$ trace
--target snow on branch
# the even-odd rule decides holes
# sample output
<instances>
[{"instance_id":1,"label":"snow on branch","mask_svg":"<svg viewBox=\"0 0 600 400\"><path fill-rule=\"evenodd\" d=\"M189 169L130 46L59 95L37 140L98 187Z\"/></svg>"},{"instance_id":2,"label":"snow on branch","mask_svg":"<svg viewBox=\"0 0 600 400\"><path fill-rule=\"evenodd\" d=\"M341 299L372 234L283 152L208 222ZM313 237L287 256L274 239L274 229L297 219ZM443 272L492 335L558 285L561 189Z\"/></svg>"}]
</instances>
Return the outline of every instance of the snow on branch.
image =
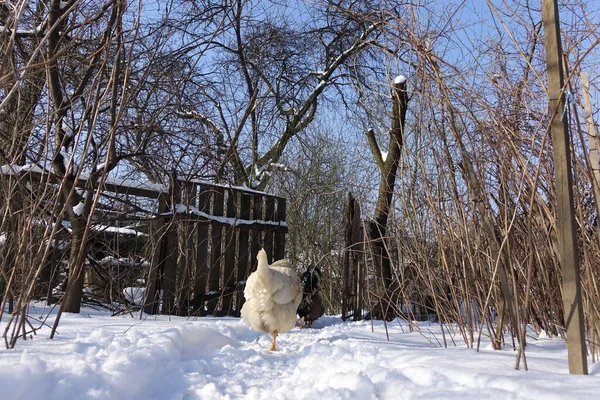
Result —
<instances>
[{"instance_id":1,"label":"snow on branch","mask_svg":"<svg viewBox=\"0 0 600 400\"><path fill-rule=\"evenodd\" d=\"M212 131L216 133L221 134L221 130L211 119L204 115L194 110L175 110L176 114L183 118L193 119L201 122L207 125Z\"/></svg>"},{"instance_id":2,"label":"snow on branch","mask_svg":"<svg viewBox=\"0 0 600 400\"><path fill-rule=\"evenodd\" d=\"M62 122L61 126L64 133L66 137L72 137L74 136L74 132L73 128L69 125L65 119L63 119Z\"/></svg>"},{"instance_id":3,"label":"snow on branch","mask_svg":"<svg viewBox=\"0 0 600 400\"><path fill-rule=\"evenodd\" d=\"M256 180L259 181L265 176L272 176L273 172L278 171L285 172L289 172L292 170L284 164L280 163L269 163L263 168L259 168L258 165L254 165L254 175Z\"/></svg>"},{"instance_id":4,"label":"snow on branch","mask_svg":"<svg viewBox=\"0 0 600 400\"><path fill-rule=\"evenodd\" d=\"M76 206L73 206L73 211L75 215L81 216L83 212L84 208L84 204L80 201Z\"/></svg>"}]
</instances>

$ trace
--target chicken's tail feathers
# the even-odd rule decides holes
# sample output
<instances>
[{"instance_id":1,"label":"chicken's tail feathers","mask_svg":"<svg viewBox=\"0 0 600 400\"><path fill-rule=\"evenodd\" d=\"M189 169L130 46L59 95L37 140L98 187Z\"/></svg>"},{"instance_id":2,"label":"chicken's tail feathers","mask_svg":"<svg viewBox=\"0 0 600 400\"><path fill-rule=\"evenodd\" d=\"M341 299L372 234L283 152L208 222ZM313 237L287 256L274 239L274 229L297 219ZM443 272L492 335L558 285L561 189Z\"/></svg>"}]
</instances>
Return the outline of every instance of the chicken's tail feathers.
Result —
<instances>
[{"instance_id":1,"label":"chicken's tail feathers","mask_svg":"<svg viewBox=\"0 0 600 400\"><path fill-rule=\"evenodd\" d=\"M258 263L257 270L264 270L262 271L268 270L269 265L268 262L268 257L266 252L263 247L258 253L257 255L257 259Z\"/></svg>"}]
</instances>

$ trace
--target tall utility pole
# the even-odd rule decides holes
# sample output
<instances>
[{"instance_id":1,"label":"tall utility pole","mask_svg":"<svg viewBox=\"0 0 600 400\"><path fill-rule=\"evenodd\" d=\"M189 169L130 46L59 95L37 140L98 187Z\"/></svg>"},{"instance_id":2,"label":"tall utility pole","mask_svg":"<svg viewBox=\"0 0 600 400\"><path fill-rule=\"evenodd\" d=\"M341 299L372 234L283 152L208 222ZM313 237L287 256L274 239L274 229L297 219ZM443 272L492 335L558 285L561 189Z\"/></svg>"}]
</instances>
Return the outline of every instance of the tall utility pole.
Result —
<instances>
[{"instance_id":1,"label":"tall utility pole","mask_svg":"<svg viewBox=\"0 0 600 400\"><path fill-rule=\"evenodd\" d=\"M545 37L545 45L548 68L549 111L551 118L551 129L554 157L558 219L559 253L561 266L564 310L564 316L567 333L567 344L569 368L571 374L588 374L580 272L579 267L579 255L574 207L573 190L573 178L571 168L570 142L565 104L565 90L559 17L557 0L542 0L542 15Z\"/></svg>"}]
</instances>

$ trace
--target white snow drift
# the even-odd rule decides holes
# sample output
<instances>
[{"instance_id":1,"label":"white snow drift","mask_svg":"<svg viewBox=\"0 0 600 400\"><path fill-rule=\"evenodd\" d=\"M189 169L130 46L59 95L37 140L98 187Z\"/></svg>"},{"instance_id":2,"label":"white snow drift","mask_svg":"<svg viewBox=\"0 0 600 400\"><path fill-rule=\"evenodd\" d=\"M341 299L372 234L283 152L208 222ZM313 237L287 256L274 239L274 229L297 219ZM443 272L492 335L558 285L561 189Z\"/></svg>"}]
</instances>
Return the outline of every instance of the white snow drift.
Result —
<instances>
[{"instance_id":1,"label":"white snow drift","mask_svg":"<svg viewBox=\"0 0 600 400\"><path fill-rule=\"evenodd\" d=\"M55 340L48 339L49 328L43 328L33 339L19 342L15 350L0 349L0 392L5 399L363 399L595 399L600 385L600 366L591 364L590 376L568 375L565 345L560 339L530 338L527 348L528 372L514 370L515 352L511 349L494 351L486 347L479 352L465 347L459 337L453 336L457 347L443 348L438 345L442 333L437 325L420 323L421 334L409 331L406 321L395 321L388 324L390 340L386 340L385 326L379 322L343 322L337 317L324 317L315 322L312 330L295 328L279 337L277 353L268 351L270 336L250 330L241 320L234 318L189 318L161 316L130 316L111 317L106 313L84 309L80 315L64 314ZM30 309L33 315L43 316L49 310L40 307ZM445 332L450 343L452 332ZM5 319L0 326L4 331Z\"/></svg>"}]
</instances>

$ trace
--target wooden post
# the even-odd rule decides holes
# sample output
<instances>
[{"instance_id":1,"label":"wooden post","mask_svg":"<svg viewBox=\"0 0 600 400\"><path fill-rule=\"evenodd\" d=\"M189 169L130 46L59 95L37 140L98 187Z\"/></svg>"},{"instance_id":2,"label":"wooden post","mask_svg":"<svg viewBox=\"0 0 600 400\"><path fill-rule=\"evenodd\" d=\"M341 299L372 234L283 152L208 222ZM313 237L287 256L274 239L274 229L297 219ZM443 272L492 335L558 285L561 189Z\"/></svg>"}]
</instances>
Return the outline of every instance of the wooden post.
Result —
<instances>
[{"instance_id":1,"label":"wooden post","mask_svg":"<svg viewBox=\"0 0 600 400\"><path fill-rule=\"evenodd\" d=\"M359 201L353 200L352 233L352 238L353 248L352 252L353 256L353 265L351 269L353 273L350 277L352 284L352 293L354 301L354 320L357 321L362 319L362 312L364 308L364 298L363 294L364 290L364 282L366 265L365 260L364 241L363 228L361 222L361 210Z\"/></svg>"},{"instance_id":2,"label":"wooden post","mask_svg":"<svg viewBox=\"0 0 600 400\"><path fill-rule=\"evenodd\" d=\"M589 91L589 76L587 72L582 72L580 75L583 93L583 107L586 120L588 144L589 150L589 157L591 173L591 181L593 189L596 208L598 213L600 213L600 154L598 130L597 130L593 115L592 107L592 103ZM600 229L597 229L598 238L600 239Z\"/></svg>"},{"instance_id":3,"label":"wooden post","mask_svg":"<svg viewBox=\"0 0 600 400\"><path fill-rule=\"evenodd\" d=\"M562 282L565 322L567 333L566 343L568 352L569 370L570 374L588 374L581 283L579 265L579 255L574 208L573 189L569 133L565 106L564 79L558 5L556 0L542 0L542 17L545 35L545 44L548 69L548 77L549 109L551 120L551 130L554 155L554 165L555 169L560 259L562 272Z\"/></svg>"},{"instance_id":4,"label":"wooden post","mask_svg":"<svg viewBox=\"0 0 600 400\"><path fill-rule=\"evenodd\" d=\"M346 320L348 317L350 291L349 293L350 281L350 256L352 245L352 227L353 205L353 199L352 194L348 191L347 197L346 212L345 241L345 245L343 259L343 271L342 294L342 320Z\"/></svg>"}]
</instances>

